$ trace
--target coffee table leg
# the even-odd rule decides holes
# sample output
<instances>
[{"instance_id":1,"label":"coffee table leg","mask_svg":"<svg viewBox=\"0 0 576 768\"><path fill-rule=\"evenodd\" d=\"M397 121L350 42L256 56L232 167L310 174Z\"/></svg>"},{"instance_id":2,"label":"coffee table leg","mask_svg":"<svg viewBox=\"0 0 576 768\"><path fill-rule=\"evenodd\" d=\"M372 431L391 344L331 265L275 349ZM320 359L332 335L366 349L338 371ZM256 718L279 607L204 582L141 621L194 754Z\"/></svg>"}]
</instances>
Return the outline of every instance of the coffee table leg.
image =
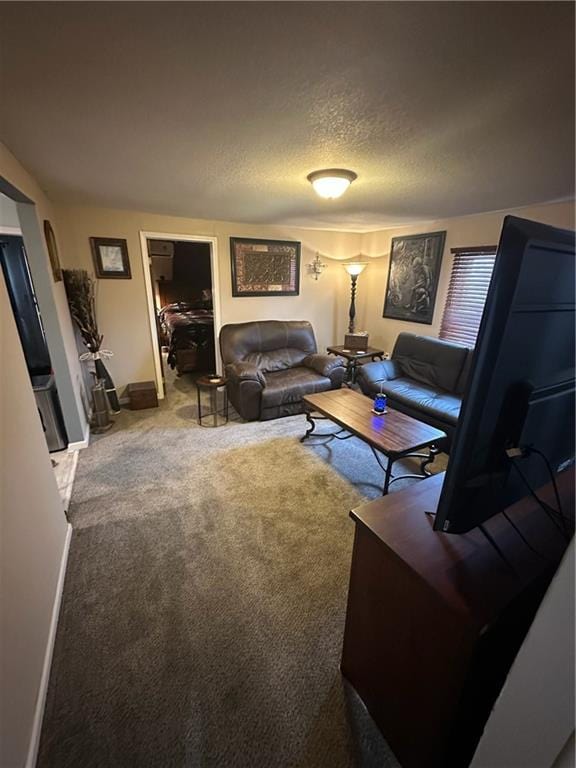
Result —
<instances>
[{"instance_id":1,"label":"coffee table leg","mask_svg":"<svg viewBox=\"0 0 576 768\"><path fill-rule=\"evenodd\" d=\"M385 471L385 477L383 489L383 496L388 494L391 477L392 471L393 459L389 456L388 459Z\"/></svg>"},{"instance_id":2,"label":"coffee table leg","mask_svg":"<svg viewBox=\"0 0 576 768\"><path fill-rule=\"evenodd\" d=\"M372 452L376 460L384 472L385 474L384 483L383 488L382 495L387 495L390 483L393 482L392 477L392 467L394 463L395 459L391 456L384 454L387 462L385 467L379 453L375 450L373 446L370 446Z\"/></svg>"},{"instance_id":3,"label":"coffee table leg","mask_svg":"<svg viewBox=\"0 0 576 768\"><path fill-rule=\"evenodd\" d=\"M306 421L308 422L308 426L305 435L300 438L300 442L304 442L314 431L316 425L311 415L311 411L305 410Z\"/></svg>"},{"instance_id":4,"label":"coffee table leg","mask_svg":"<svg viewBox=\"0 0 576 768\"><path fill-rule=\"evenodd\" d=\"M428 477L432 475L432 473L426 469L427 465L432 464L437 456L440 452L436 445L432 444L429 448L429 455L425 460L421 462L420 467L421 471L424 476Z\"/></svg>"}]
</instances>

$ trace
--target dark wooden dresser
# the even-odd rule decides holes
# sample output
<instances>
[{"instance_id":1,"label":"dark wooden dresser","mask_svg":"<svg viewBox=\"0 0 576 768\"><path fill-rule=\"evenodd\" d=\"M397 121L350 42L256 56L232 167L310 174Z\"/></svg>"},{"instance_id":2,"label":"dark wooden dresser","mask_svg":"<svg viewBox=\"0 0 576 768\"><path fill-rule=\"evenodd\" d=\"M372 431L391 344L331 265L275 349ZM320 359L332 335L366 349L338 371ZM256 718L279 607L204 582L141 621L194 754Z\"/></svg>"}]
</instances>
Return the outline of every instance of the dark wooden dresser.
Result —
<instances>
[{"instance_id":1,"label":"dark wooden dresser","mask_svg":"<svg viewBox=\"0 0 576 768\"><path fill-rule=\"evenodd\" d=\"M478 529L458 536L433 531L433 518L424 513L436 509L444 474L416 483L408 489L367 503L350 512L356 525L341 670L363 700L403 768L447 768L469 764L486 721L516 653L567 546L565 538L533 499L525 499L506 510L520 533L500 513L485 524L505 555L508 565ZM574 507L574 472L569 470L558 478L565 509ZM555 507L551 486L541 490L542 497Z\"/></svg>"}]
</instances>

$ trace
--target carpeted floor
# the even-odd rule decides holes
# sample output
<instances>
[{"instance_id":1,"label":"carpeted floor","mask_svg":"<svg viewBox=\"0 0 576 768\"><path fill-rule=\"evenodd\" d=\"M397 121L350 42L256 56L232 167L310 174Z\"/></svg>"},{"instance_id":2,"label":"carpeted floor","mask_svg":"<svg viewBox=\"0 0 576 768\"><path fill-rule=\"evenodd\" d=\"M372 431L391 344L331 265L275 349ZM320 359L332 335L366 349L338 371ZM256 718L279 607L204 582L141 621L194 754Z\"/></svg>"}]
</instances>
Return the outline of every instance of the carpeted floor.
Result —
<instances>
[{"instance_id":1,"label":"carpeted floor","mask_svg":"<svg viewBox=\"0 0 576 768\"><path fill-rule=\"evenodd\" d=\"M123 411L113 428L81 453L69 514L74 530L55 649L38 763L39 768L233 768L298 768L397 767L396 761L353 692L344 685L339 668L353 532L349 509L381 493L382 473L369 449L357 439L323 445L300 444L306 423L302 415L265 423L241 423L238 419L214 430L197 427L193 382L183 377L168 386L168 397L158 409L137 412Z\"/></svg>"}]
</instances>

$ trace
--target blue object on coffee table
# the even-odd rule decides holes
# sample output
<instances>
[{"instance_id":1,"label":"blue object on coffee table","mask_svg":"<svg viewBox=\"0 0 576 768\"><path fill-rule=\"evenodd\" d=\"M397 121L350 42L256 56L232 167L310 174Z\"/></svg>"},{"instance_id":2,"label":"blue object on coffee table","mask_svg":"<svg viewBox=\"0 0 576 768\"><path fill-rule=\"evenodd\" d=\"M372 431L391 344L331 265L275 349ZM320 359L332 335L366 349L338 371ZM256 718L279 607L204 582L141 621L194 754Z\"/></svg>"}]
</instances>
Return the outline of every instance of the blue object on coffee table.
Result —
<instances>
[{"instance_id":1,"label":"blue object on coffee table","mask_svg":"<svg viewBox=\"0 0 576 768\"><path fill-rule=\"evenodd\" d=\"M375 396L374 401L373 408L374 412L379 414L383 414L386 410L387 400L386 394L380 393Z\"/></svg>"}]
</instances>

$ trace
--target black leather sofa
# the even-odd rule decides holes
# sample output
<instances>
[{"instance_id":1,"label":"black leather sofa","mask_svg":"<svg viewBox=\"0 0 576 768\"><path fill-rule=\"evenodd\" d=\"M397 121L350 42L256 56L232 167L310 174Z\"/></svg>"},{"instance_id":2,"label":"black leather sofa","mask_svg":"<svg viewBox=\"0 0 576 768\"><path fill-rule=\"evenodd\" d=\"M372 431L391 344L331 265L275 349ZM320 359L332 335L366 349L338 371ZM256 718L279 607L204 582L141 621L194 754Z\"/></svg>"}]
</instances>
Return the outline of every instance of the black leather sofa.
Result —
<instances>
[{"instance_id":1,"label":"black leather sofa","mask_svg":"<svg viewBox=\"0 0 576 768\"><path fill-rule=\"evenodd\" d=\"M449 447L459 415L463 395L472 359L472 351L466 347L434 338L401 332L398 337L390 360L368 363L360 367L356 379L364 394L372 397L382 390L386 395L390 406L446 432L448 439L445 449Z\"/></svg>"},{"instance_id":2,"label":"black leather sofa","mask_svg":"<svg viewBox=\"0 0 576 768\"><path fill-rule=\"evenodd\" d=\"M318 354L312 325L306 321L256 321L222 326L219 339L229 399L236 410L245 420L266 420L301 413L303 395L341 388L346 372L344 358Z\"/></svg>"}]
</instances>

